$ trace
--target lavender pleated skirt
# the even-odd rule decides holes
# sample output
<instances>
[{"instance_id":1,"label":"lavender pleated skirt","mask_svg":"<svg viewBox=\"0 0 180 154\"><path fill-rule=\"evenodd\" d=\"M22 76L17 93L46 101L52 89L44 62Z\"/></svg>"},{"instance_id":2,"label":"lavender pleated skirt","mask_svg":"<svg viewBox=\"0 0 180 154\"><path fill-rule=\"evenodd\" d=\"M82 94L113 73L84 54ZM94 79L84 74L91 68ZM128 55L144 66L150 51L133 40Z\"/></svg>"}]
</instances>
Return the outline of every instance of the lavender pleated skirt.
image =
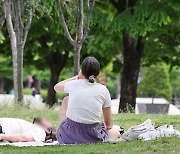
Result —
<instances>
[{"instance_id":1,"label":"lavender pleated skirt","mask_svg":"<svg viewBox=\"0 0 180 154\"><path fill-rule=\"evenodd\" d=\"M56 134L57 139L60 144L75 144L90 143L105 142L108 138L109 137L107 132L104 127L100 123L90 124L84 124L76 122L73 121L67 118L66 120L61 123Z\"/></svg>"}]
</instances>

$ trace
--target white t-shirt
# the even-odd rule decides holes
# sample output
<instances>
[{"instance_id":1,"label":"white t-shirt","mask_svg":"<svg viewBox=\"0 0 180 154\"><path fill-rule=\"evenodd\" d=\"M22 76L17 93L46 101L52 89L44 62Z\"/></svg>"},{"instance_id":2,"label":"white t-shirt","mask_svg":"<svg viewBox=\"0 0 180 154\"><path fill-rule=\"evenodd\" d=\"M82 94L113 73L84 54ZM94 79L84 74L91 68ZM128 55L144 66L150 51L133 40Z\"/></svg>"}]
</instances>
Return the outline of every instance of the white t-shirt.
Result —
<instances>
[{"instance_id":1,"label":"white t-shirt","mask_svg":"<svg viewBox=\"0 0 180 154\"><path fill-rule=\"evenodd\" d=\"M34 141L45 141L46 134L44 130L37 125L31 123L27 121L21 119L11 118L0 118L0 124L2 127L2 129L3 133L8 134L28 134L32 135L32 136L34 139Z\"/></svg>"},{"instance_id":2,"label":"white t-shirt","mask_svg":"<svg viewBox=\"0 0 180 154\"><path fill-rule=\"evenodd\" d=\"M64 91L67 93L69 93L69 98L68 107L66 115L68 118L76 122L87 124L91 124L100 122L102 113L102 108L111 107L111 98L108 90L105 86L98 83L91 83L85 79L80 79L82 80L73 80L65 83L64 87Z\"/></svg>"}]
</instances>

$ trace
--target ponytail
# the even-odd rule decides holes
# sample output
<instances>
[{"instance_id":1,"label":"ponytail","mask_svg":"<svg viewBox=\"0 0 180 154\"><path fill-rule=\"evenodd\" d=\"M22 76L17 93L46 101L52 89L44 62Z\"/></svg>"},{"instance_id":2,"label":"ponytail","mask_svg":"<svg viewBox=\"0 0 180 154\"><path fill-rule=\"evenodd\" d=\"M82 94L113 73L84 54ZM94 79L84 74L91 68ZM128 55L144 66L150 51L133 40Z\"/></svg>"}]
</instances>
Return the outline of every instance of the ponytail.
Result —
<instances>
[{"instance_id":1,"label":"ponytail","mask_svg":"<svg viewBox=\"0 0 180 154\"><path fill-rule=\"evenodd\" d=\"M88 80L90 83L94 83L95 81L95 77L96 76L93 75L89 76Z\"/></svg>"}]
</instances>

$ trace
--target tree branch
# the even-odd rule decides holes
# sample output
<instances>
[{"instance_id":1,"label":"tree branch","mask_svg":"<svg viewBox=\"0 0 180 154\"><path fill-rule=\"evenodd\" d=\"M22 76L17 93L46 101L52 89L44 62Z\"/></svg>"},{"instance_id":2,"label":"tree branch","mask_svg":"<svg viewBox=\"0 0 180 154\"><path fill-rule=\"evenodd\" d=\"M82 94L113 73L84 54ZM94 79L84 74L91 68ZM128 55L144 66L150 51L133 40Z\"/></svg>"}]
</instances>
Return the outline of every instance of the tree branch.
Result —
<instances>
[{"instance_id":1,"label":"tree branch","mask_svg":"<svg viewBox=\"0 0 180 154\"><path fill-rule=\"evenodd\" d=\"M32 21L33 12L33 8L31 7L28 12L28 18L26 26L24 31L23 42L23 48L24 48L27 37L29 31Z\"/></svg>"},{"instance_id":2,"label":"tree branch","mask_svg":"<svg viewBox=\"0 0 180 154\"><path fill-rule=\"evenodd\" d=\"M16 0L10 0L12 1L12 5L11 9L13 10L12 13L15 13L11 15L15 18L12 19L12 21L14 25L14 31L16 32L17 46L17 47L22 46L23 42L23 31L24 25L22 19L21 5L19 0L18 1Z\"/></svg>"},{"instance_id":3,"label":"tree branch","mask_svg":"<svg viewBox=\"0 0 180 154\"><path fill-rule=\"evenodd\" d=\"M83 27L84 17L83 6L83 2L84 4L83 0L79 0L78 9L78 17L77 32L78 36L77 37L77 42L80 43L83 38Z\"/></svg>"},{"instance_id":4,"label":"tree branch","mask_svg":"<svg viewBox=\"0 0 180 154\"><path fill-rule=\"evenodd\" d=\"M18 8L17 6L18 11L17 9L18 15L19 23L19 27L20 25L22 30L24 28L24 24L22 20L22 9L21 11L22 8L21 1L18 1L17 4Z\"/></svg>"},{"instance_id":5,"label":"tree branch","mask_svg":"<svg viewBox=\"0 0 180 154\"><path fill-rule=\"evenodd\" d=\"M62 21L62 25L64 29L66 35L70 43L74 46L75 45L75 41L73 40L71 36L68 28L63 14L61 4L60 5L59 0L56 0L58 12L59 12L61 23Z\"/></svg>"},{"instance_id":6,"label":"tree branch","mask_svg":"<svg viewBox=\"0 0 180 154\"><path fill-rule=\"evenodd\" d=\"M90 28L89 29L90 26L90 18L92 13L93 7L94 9L95 0L92 0L92 2L90 5L89 2L91 0L88 0L87 3L88 10L87 15L87 20L86 27L84 35L84 39L85 41L88 37L88 35Z\"/></svg>"},{"instance_id":7,"label":"tree branch","mask_svg":"<svg viewBox=\"0 0 180 154\"><path fill-rule=\"evenodd\" d=\"M17 45L16 47L17 43L16 36L14 30L13 24L12 21L12 17L10 11L11 13L10 8L10 4L6 1L4 9L5 15L6 13L6 19L5 17L6 20L7 28L10 39L12 51L17 51ZM14 52L13 54L15 54Z\"/></svg>"},{"instance_id":8,"label":"tree branch","mask_svg":"<svg viewBox=\"0 0 180 154\"><path fill-rule=\"evenodd\" d=\"M17 47L20 45L22 41L21 40L22 33L20 25L20 19L19 21L20 16L19 18L20 15L18 11L19 11L18 6L17 0L9 0L9 11L10 13L13 26L13 30L14 28L17 43Z\"/></svg>"},{"instance_id":9,"label":"tree branch","mask_svg":"<svg viewBox=\"0 0 180 154\"><path fill-rule=\"evenodd\" d=\"M0 32L3 26L5 21L5 15L6 17L5 13L6 1L7 0L5 0L1 3L3 3L2 16L0 18Z\"/></svg>"}]
</instances>

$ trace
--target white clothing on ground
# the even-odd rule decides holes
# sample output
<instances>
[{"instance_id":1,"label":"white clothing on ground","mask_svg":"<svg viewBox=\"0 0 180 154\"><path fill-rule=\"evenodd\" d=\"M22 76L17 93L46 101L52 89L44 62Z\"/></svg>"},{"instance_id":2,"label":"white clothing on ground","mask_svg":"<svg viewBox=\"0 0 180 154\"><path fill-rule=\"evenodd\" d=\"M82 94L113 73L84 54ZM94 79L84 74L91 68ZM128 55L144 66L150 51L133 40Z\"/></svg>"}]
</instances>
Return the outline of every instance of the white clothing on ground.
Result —
<instances>
[{"instance_id":1,"label":"white clothing on ground","mask_svg":"<svg viewBox=\"0 0 180 154\"><path fill-rule=\"evenodd\" d=\"M13 118L0 118L0 124L2 128L2 132L6 134L28 134L32 135L32 136L34 139L34 141L45 141L46 134L44 130L37 125L21 119Z\"/></svg>"}]
</instances>

